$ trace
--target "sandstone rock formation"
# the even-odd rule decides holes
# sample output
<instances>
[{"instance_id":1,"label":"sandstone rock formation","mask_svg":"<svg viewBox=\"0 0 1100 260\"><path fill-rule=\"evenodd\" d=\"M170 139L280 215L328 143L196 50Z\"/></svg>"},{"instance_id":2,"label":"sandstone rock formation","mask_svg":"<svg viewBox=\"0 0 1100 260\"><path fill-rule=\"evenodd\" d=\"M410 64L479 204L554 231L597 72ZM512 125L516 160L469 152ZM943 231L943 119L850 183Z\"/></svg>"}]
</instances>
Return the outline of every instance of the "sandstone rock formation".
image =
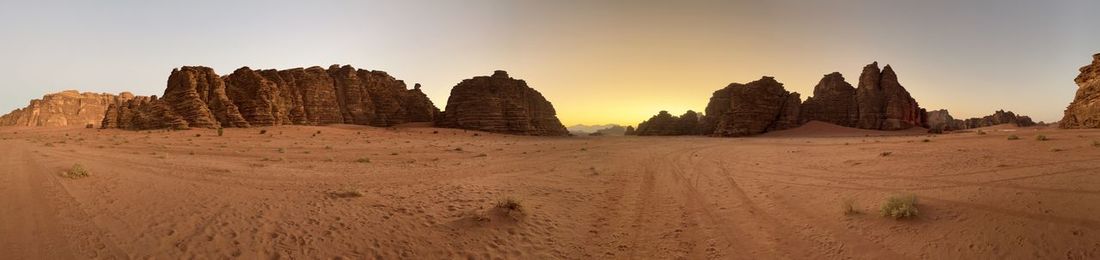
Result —
<instances>
[{"instance_id":1,"label":"sandstone rock formation","mask_svg":"<svg viewBox=\"0 0 1100 260\"><path fill-rule=\"evenodd\" d=\"M972 118L964 120L953 118L947 110L940 110L932 111L927 113L927 120L930 131L951 131L985 127L1003 124L1012 124L1021 127L1027 127L1037 125L1030 117L1016 114L1010 111L999 110L991 115L978 118Z\"/></svg>"},{"instance_id":2,"label":"sandstone rock formation","mask_svg":"<svg viewBox=\"0 0 1100 260\"><path fill-rule=\"evenodd\" d=\"M800 126L800 110L801 100L798 93L793 93L786 91L782 84L771 77L764 77L759 80L744 84L733 83L726 87L714 92L706 108L706 116L701 126L700 133L715 136L742 136L753 135L776 130L781 130Z\"/></svg>"},{"instance_id":3,"label":"sandstone rock formation","mask_svg":"<svg viewBox=\"0 0 1100 260\"><path fill-rule=\"evenodd\" d=\"M1092 63L1079 69L1080 73L1075 79L1078 89L1075 98L1065 111L1064 116L1059 125L1062 128L1100 128L1100 53L1093 55Z\"/></svg>"},{"instance_id":4,"label":"sandstone rock formation","mask_svg":"<svg viewBox=\"0 0 1100 260\"><path fill-rule=\"evenodd\" d=\"M218 76L212 69L204 67L184 67L172 71L163 97L138 98L114 104L103 119L103 127L129 129L186 128L196 127L204 128L266 126L290 124L317 125L345 123L378 126L388 126L409 122L433 122L439 112L418 87L408 91L403 81L397 80L382 71L357 70L351 67L333 65L327 70L317 67L282 70L255 70L243 67L224 77Z\"/></svg>"},{"instance_id":5,"label":"sandstone rock formation","mask_svg":"<svg viewBox=\"0 0 1100 260\"><path fill-rule=\"evenodd\" d=\"M85 126L89 124L96 126L100 125L104 116L110 105L135 98L130 92L123 92L118 95L102 93L80 93L74 89L62 92L44 95L42 99L32 99L27 107L15 110L6 115L0 116L0 126Z\"/></svg>"},{"instance_id":6,"label":"sandstone rock formation","mask_svg":"<svg viewBox=\"0 0 1100 260\"><path fill-rule=\"evenodd\" d=\"M944 109L931 111L927 112L927 124L930 131L935 132L952 131L964 129L966 128L964 121L952 117L948 111Z\"/></svg>"},{"instance_id":7,"label":"sandstone rock formation","mask_svg":"<svg viewBox=\"0 0 1100 260\"><path fill-rule=\"evenodd\" d=\"M851 84L847 83L842 75L838 71L824 76L814 88L814 96L809 98L802 104L801 121L805 122L813 120L830 123L847 127L857 127L859 124L859 103L857 99L857 91Z\"/></svg>"},{"instance_id":8,"label":"sandstone rock formation","mask_svg":"<svg viewBox=\"0 0 1100 260\"><path fill-rule=\"evenodd\" d=\"M1033 126L1037 124L1029 117L1016 114L1010 111L998 110L994 114L980 118L971 118L964 121L962 129L977 128L1005 124L1012 124L1021 127Z\"/></svg>"},{"instance_id":9,"label":"sandstone rock formation","mask_svg":"<svg viewBox=\"0 0 1100 260\"><path fill-rule=\"evenodd\" d=\"M525 81L509 77L506 71L497 71L491 76L481 76L464 80L453 88L449 97L446 108L436 125L442 127L466 129L502 133L524 135L557 136L567 135L569 133L556 116L556 112L551 103L544 98L542 94L528 86Z\"/></svg>"},{"instance_id":10,"label":"sandstone rock formation","mask_svg":"<svg viewBox=\"0 0 1100 260\"><path fill-rule=\"evenodd\" d=\"M697 112L689 110L679 117L671 115L668 111L661 111L656 115L645 121L639 124L637 129L633 133L634 135L645 136L665 136L688 135L696 135L700 134L702 120Z\"/></svg>"},{"instance_id":11,"label":"sandstone rock formation","mask_svg":"<svg viewBox=\"0 0 1100 260\"><path fill-rule=\"evenodd\" d=\"M925 117L926 112L916 102L905 88L901 86L893 69L888 64L880 71L877 62L865 66L859 80L859 86L856 91L859 104L859 120L858 127L865 129L898 130L924 126L926 122Z\"/></svg>"},{"instance_id":12,"label":"sandstone rock formation","mask_svg":"<svg viewBox=\"0 0 1100 260\"><path fill-rule=\"evenodd\" d=\"M927 126L927 113L898 82L896 72L888 65L880 71L877 62L864 66L858 89L851 86L840 73L835 72L824 76L815 87L814 96L801 103L798 93L787 92L781 83L769 76L747 84L732 84L713 93L699 127L696 133L715 136L744 136L797 127L808 121L821 121L842 126L876 130L897 130ZM676 131L666 125L675 118L665 112L647 120L646 125L638 125L637 135L660 135L683 134L683 131Z\"/></svg>"}]
</instances>

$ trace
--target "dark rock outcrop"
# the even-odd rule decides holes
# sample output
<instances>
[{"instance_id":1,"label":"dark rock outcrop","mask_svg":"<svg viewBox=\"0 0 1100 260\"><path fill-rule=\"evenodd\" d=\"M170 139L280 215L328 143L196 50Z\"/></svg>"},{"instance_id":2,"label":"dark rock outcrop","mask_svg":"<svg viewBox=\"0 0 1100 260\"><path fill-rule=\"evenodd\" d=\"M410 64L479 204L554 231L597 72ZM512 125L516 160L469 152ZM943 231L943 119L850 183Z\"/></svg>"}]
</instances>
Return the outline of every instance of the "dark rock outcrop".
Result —
<instances>
[{"instance_id":1,"label":"dark rock outcrop","mask_svg":"<svg viewBox=\"0 0 1100 260\"><path fill-rule=\"evenodd\" d=\"M1058 125L1062 128L1100 128L1100 53L1093 55L1092 63L1079 69L1080 73L1075 79L1075 83L1079 86L1075 97L1071 104L1066 108L1063 118Z\"/></svg>"},{"instance_id":2,"label":"dark rock outcrop","mask_svg":"<svg viewBox=\"0 0 1100 260\"><path fill-rule=\"evenodd\" d=\"M645 136L666 136L689 135L696 135L700 134L702 120L697 112L689 110L679 117L671 115L668 111L661 111L656 115L638 125L638 128L634 131L634 135Z\"/></svg>"},{"instance_id":3,"label":"dark rock outcrop","mask_svg":"<svg viewBox=\"0 0 1100 260\"><path fill-rule=\"evenodd\" d=\"M452 89L446 108L436 126L443 127L476 130L500 133L523 135L556 136L568 135L568 132L557 117L554 107L537 91L528 86L525 81L512 78L504 71L497 71L491 76L481 76L464 80Z\"/></svg>"},{"instance_id":4,"label":"dark rock outcrop","mask_svg":"<svg viewBox=\"0 0 1100 260\"><path fill-rule=\"evenodd\" d=\"M781 83L770 77L764 77L759 80L744 84L733 83L726 87L714 92L706 109L706 116L702 123L700 133L715 136L745 136L758 134L770 131L787 129L799 126L800 109L801 101L798 93L787 92Z\"/></svg>"},{"instance_id":5,"label":"dark rock outcrop","mask_svg":"<svg viewBox=\"0 0 1100 260\"><path fill-rule=\"evenodd\" d=\"M345 123L378 126L390 126L407 122L433 122L439 111L419 89L407 90L404 83L380 71L357 70L351 67L334 65L327 70L317 67L282 70L255 70L243 67L224 77L218 76L212 69L204 67L185 67L172 71L163 97L140 98L115 104L103 119L103 127L128 129L185 128L197 127L204 128L266 126L291 124L316 125Z\"/></svg>"},{"instance_id":6,"label":"dark rock outcrop","mask_svg":"<svg viewBox=\"0 0 1100 260\"><path fill-rule=\"evenodd\" d=\"M1030 117L1016 114L1010 111L999 110L991 115L978 118L972 118L963 120L953 118L947 110L939 110L928 112L928 123L930 131L953 131L992 126L1004 124L1010 124L1021 127L1027 127L1037 125Z\"/></svg>"},{"instance_id":7,"label":"dark rock outcrop","mask_svg":"<svg viewBox=\"0 0 1100 260\"><path fill-rule=\"evenodd\" d=\"M887 65L880 71L877 62L864 66L863 72L860 77L857 93L859 117L858 127L865 129L892 130L900 130L915 127L921 127L926 125L925 112L898 81L897 76L891 66Z\"/></svg>"},{"instance_id":8,"label":"dark rock outcrop","mask_svg":"<svg viewBox=\"0 0 1100 260\"><path fill-rule=\"evenodd\" d=\"M807 122L813 120L830 123L847 127L857 127L859 123L859 106L856 88L849 84L840 73L835 72L824 76L814 88L814 96L807 99L802 105L801 117L803 122Z\"/></svg>"},{"instance_id":9,"label":"dark rock outcrop","mask_svg":"<svg viewBox=\"0 0 1100 260\"><path fill-rule=\"evenodd\" d=\"M633 136L637 135L635 128L632 126L627 126L625 130L624 135L629 136Z\"/></svg>"},{"instance_id":10,"label":"dark rock outcrop","mask_svg":"<svg viewBox=\"0 0 1100 260\"><path fill-rule=\"evenodd\" d=\"M964 128L959 129L966 129L984 127L1005 124L1012 124L1021 127L1033 126L1037 124L1029 117L1016 114L1010 111L998 110L994 114L980 118L974 118L966 119L963 124Z\"/></svg>"},{"instance_id":11,"label":"dark rock outcrop","mask_svg":"<svg viewBox=\"0 0 1100 260\"><path fill-rule=\"evenodd\" d=\"M73 90L66 91L44 95L41 99L32 99L27 107L14 110L6 115L0 116L0 126L43 126L47 127L66 126L85 126L89 124L96 126L101 125L104 115L111 105L135 98L130 92L123 92L118 95L103 93L83 93Z\"/></svg>"}]
</instances>

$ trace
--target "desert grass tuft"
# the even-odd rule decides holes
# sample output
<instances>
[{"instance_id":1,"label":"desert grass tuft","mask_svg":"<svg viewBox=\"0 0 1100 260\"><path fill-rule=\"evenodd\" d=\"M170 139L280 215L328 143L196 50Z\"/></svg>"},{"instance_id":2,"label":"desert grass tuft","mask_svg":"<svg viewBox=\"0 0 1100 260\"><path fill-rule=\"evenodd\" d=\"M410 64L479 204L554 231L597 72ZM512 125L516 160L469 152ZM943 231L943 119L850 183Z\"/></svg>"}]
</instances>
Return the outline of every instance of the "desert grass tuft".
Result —
<instances>
[{"instance_id":1,"label":"desert grass tuft","mask_svg":"<svg viewBox=\"0 0 1100 260\"><path fill-rule=\"evenodd\" d=\"M1006 138L1009 140L1019 140L1020 138L1016 135L1010 135Z\"/></svg>"},{"instance_id":2,"label":"desert grass tuft","mask_svg":"<svg viewBox=\"0 0 1100 260\"><path fill-rule=\"evenodd\" d=\"M363 197L364 195L361 191L352 189L342 189L344 190L331 191L326 194L331 198L352 198Z\"/></svg>"},{"instance_id":3,"label":"desert grass tuft","mask_svg":"<svg viewBox=\"0 0 1100 260\"><path fill-rule=\"evenodd\" d=\"M904 195L896 195L889 197L880 209L880 214L885 217L892 217L896 219L907 218L913 218L918 216L917 199L915 195L911 194Z\"/></svg>"},{"instance_id":4,"label":"desert grass tuft","mask_svg":"<svg viewBox=\"0 0 1100 260\"><path fill-rule=\"evenodd\" d=\"M505 211L506 213L513 214L511 213L525 214L525 208L520 200L512 197L507 197L497 201L495 208Z\"/></svg>"},{"instance_id":5,"label":"desert grass tuft","mask_svg":"<svg viewBox=\"0 0 1100 260\"><path fill-rule=\"evenodd\" d=\"M854 199L850 199L845 199L842 201L841 208L842 212L846 215L854 215L862 213L858 210Z\"/></svg>"},{"instance_id":6,"label":"desert grass tuft","mask_svg":"<svg viewBox=\"0 0 1100 260\"><path fill-rule=\"evenodd\" d=\"M1050 139L1047 136L1043 135L1037 135L1036 138L1037 141L1047 141Z\"/></svg>"},{"instance_id":7,"label":"desert grass tuft","mask_svg":"<svg viewBox=\"0 0 1100 260\"><path fill-rule=\"evenodd\" d=\"M63 175L61 176L72 179L77 179L86 177L90 176L89 172L81 164L75 164L61 174Z\"/></svg>"}]
</instances>

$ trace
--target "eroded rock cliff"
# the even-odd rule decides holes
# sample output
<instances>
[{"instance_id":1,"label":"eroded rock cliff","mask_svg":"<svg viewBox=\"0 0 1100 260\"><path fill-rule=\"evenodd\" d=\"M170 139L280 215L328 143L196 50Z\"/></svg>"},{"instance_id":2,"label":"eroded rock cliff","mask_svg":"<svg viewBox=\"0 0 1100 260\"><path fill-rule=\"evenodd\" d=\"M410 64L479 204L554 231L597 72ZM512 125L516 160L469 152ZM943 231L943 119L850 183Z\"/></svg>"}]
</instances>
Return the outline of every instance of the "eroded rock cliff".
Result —
<instances>
[{"instance_id":1,"label":"eroded rock cliff","mask_svg":"<svg viewBox=\"0 0 1100 260\"><path fill-rule=\"evenodd\" d=\"M799 119L801 100L798 93L789 92L777 81L772 77L764 77L759 80L745 84L733 83L724 88L714 92L706 109L706 114L699 132L706 135L721 136L745 136L758 134L770 131L781 130L795 127L800 125Z\"/></svg>"},{"instance_id":2,"label":"eroded rock cliff","mask_svg":"<svg viewBox=\"0 0 1100 260\"><path fill-rule=\"evenodd\" d=\"M327 70L320 67L300 68L284 70L255 70L243 67L224 77L218 76L212 69L204 67L184 67L172 71L163 97L141 98L115 104L103 119L103 127L128 129L250 127L292 124L317 125L345 123L378 126L390 126L407 122L433 122L439 111L418 88L408 90L403 81L397 80L384 72L355 69L350 66L333 66Z\"/></svg>"},{"instance_id":3,"label":"eroded rock cliff","mask_svg":"<svg viewBox=\"0 0 1100 260\"><path fill-rule=\"evenodd\" d=\"M1065 110L1063 119L1060 122L1060 128L1100 128L1100 53L1093 55L1092 63L1079 69L1080 73L1075 79L1075 83L1079 86L1075 97L1071 104Z\"/></svg>"},{"instance_id":4,"label":"eroded rock cliff","mask_svg":"<svg viewBox=\"0 0 1100 260\"><path fill-rule=\"evenodd\" d=\"M466 129L500 133L523 135L556 136L568 135L568 132L557 117L553 105L537 91L527 85L525 81L512 78L504 71L497 71L491 76L481 76L464 80L452 89L445 109L436 125L442 127Z\"/></svg>"},{"instance_id":5,"label":"eroded rock cliff","mask_svg":"<svg viewBox=\"0 0 1100 260\"><path fill-rule=\"evenodd\" d=\"M83 93L73 90L68 90L61 92L44 95L41 99L32 99L27 107L15 110L0 117L0 126L85 126L89 124L98 127L110 105L135 98L130 92L123 92L118 95L103 93Z\"/></svg>"}]
</instances>

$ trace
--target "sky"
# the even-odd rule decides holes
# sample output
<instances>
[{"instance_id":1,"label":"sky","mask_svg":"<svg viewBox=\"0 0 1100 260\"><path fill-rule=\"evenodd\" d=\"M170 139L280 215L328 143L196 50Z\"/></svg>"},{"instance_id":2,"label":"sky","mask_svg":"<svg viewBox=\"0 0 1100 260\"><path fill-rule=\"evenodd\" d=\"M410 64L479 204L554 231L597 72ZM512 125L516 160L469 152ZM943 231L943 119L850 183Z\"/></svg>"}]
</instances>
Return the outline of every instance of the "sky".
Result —
<instances>
[{"instance_id":1,"label":"sky","mask_svg":"<svg viewBox=\"0 0 1100 260\"><path fill-rule=\"evenodd\" d=\"M26 106L30 99L66 89L113 93L128 91L138 95L161 95L172 68L194 65L210 66L223 75L241 67L283 69L348 63L358 68L386 71L410 85L417 83L442 110L452 87L462 80L506 69L512 77L523 79L552 102L565 125L614 123L633 126L664 109L678 115L688 110L703 111L712 92L734 82L744 83L771 75L805 99L823 75L837 71L855 86L862 67L874 61L893 66L901 82L924 109L948 109L957 119L987 115L1000 108L1049 122L1058 120L1078 89L1072 80L1095 53L1100 53L1100 0L1025 1L1021 0L762 0L744 1L552 0L238 1L48 1L0 0L0 112Z\"/></svg>"}]
</instances>

